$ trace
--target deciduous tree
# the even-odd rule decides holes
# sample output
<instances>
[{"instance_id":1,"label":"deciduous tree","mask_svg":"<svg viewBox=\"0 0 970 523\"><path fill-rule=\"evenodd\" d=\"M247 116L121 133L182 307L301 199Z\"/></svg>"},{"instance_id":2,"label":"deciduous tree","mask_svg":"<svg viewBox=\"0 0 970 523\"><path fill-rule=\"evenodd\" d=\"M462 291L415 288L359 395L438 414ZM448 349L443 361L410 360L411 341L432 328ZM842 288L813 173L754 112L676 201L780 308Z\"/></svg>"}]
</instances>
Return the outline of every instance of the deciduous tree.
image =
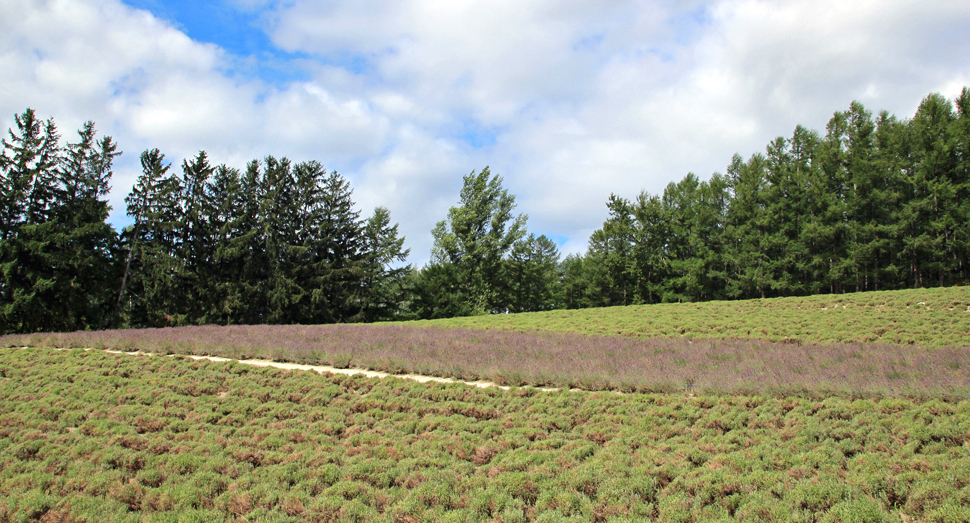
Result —
<instances>
[{"instance_id":1,"label":"deciduous tree","mask_svg":"<svg viewBox=\"0 0 970 523\"><path fill-rule=\"evenodd\" d=\"M451 264L455 268L460 286L460 299L468 305L464 308L481 313L502 310L507 305L501 294L500 278L503 261L515 243L524 236L527 217L523 215L513 216L515 197L502 187L502 178L485 167L480 173L473 171L464 177L458 205L451 207L445 220L440 221L432 231L433 239L432 260L434 264Z\"/></svg>"}]
</instances>

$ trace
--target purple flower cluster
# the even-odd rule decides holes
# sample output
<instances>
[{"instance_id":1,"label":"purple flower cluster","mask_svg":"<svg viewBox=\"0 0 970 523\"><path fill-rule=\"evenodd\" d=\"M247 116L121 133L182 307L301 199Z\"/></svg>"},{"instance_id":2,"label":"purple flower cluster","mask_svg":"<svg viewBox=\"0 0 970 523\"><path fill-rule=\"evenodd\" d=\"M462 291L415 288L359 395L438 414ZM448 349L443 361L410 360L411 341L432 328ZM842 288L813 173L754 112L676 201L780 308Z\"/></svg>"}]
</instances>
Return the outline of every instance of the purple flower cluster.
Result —
<instances>
[{"instance_id":1,"label":"purple flower cluster","mask_svg":"<svg viewBox=\"0 0 970 523\"><path fill-rule=\"evenodd\" d=\"M526 332L377 324L369 325L210 326L7 336L0 338L0 344L121 349L169 353L261 358L345 366L357 366L393 372L411 372L468 379L487 379L514 385L545 385L602 388L662 389L683 387L875 392L964 394L970 392L970 347L933 348L871 344L793 344L737 339L657 338L639 339L538 331Z\"/></svg>"}]
</instances>

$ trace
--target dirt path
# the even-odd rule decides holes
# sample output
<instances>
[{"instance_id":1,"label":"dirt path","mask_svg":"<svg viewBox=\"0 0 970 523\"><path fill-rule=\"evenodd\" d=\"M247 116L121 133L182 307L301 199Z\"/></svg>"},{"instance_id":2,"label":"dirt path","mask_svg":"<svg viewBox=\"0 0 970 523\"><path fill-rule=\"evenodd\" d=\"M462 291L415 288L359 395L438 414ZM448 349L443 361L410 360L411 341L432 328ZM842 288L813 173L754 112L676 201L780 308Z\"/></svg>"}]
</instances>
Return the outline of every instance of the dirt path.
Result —
<instances>
[{"instance_id":1,"label":"dirt path","mask_svg":"<svg viewBox=\"0 0 970 523\"><path fill-rule=\"evenodd\" d=\"M235 361L241 364L263 367L270 367L288 370L295 370L314 371L322 374L326 373L350 375L360 374L370 378L379 378L394 377L416 381L422 383L430 382L447 383L460 383L481 388L496 387L509 391L509 386L502 386L490 381L466 381L416 374L394 374L357 368L338 368L330 366L297 364L257 359L236 360L231 358L208 356L187 355L186 357L196 360L207 360L217 362ZM145 356L155 356L154 353L138 351L130 352L111 350L105 350L105 352L116 354L123 354ZM553 391L558 389L552 388L539 388L544 391Z\"/></svg>"}]
</instances>

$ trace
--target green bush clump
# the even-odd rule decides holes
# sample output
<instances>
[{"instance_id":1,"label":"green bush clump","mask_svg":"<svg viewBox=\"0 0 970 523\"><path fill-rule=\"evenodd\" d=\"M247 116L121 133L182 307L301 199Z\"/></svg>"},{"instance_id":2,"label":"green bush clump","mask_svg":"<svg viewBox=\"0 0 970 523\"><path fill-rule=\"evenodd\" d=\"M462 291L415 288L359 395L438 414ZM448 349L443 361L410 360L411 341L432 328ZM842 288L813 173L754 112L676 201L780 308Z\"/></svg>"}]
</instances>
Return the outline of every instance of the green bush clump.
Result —
<instances>
[{"instance_id":1,"label":"green bush clump","mask_svg":"<svg viewBox=\"0 0 970 523\"><path fill-rule=\"evenodd\" d=\"M101 352L7 349L0 351L0 465L0 522L49 520L104 521L570 521L965 521L970 492L970 400L938 397L867 397L855 395L782 394L628 393L480 389L459 384L430 384L250 368L234 364L106 354Z\"/></svg>"},{"instance_id":2,"label":"green bush clump","mask_svg":"<svg viewBox=\"0 0 970 523\"><path fill-rule=\"evenodd\" d=\"M827 343L874 342L903 345L913 344L935 347L970 345L970 286L940 288L868 292L851 294L692 303L678 303L552 311L501 315L488 315L413 322L409 324L529 331L534 330L645 338L658 337L731 338L762 339L800 345L804 343Z\"/></svg>"}]
</instances>

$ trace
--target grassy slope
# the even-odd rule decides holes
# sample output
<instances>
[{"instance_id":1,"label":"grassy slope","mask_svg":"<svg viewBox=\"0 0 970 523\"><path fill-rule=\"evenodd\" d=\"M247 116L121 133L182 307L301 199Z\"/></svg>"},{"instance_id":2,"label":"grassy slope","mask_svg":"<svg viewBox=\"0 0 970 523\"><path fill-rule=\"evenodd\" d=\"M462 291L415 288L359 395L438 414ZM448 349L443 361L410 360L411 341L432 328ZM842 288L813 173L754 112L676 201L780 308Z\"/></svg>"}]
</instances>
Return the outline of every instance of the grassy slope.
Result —
<instances>
[{"instance_id":1,"label":"grassy slope","mask_svg":"<svg viewBox=\"0 0 970 523\"><path fill-rule=\"evenodd\" d=\"M457 521L552 522L581 521L866 521L871 522L968 521L970 510L970 401L964 399L743 396L678 394L540 393L531 389L503 390L258 369L242 365L106 354L102 352L0 349L0 521L207 521Z\"/></svg>"},{"instance_id":2,"label":"grassy slope","mask_svg":"<svg viewBox=\"0 0 970 523\"><path fill-rule=\"evenodd\" d=\"M424 322L365 325L186 327L177 328L25 335L0 337L0 345L142 349L154 352L266 358L288 361L362 367L393 372L412 372L467 379L488 379L504 384L651 391L691 387L710 388L954 394L970 394L970 287L696 304L671 304L464 318Z\"/></svg>"},{"instance_id":3,"label":"grassy slope","mask_svg":"<svg viewBox=\"0 0 970 523\"><path fill-rule=\"evenodd\" d=\"M459 385L430 385L250 369L238 365L36 349L0 352L0 520L122 521L343 520L412 521L643 521L970 521L970 428L966 398L792 394L627 394L480 390ZM787 339L798 344L780 344L817 357L815 342L880 342L918 345L909 349L931 357L956 354L948 369L965 381L970 292L964 288L805 298L619 308L471 318L405 324L447 334L454 326L495 329L480 338L532 330L593 334L604 343L659 336L712 351L738 346L738 342L698 343L699 338ZM872 366L880 345L863 345L847 356ZM146 332L146 337L209 332L201 329ZM767 344L756 342L752 360L763 361ZM696 350L669 347L686 362ZM589 342L589 351L602 352L600 343ZM962 344L960 351L938 348Z\"/></svg>"},{"instance_id":4,"label":"grassy slope","mask_svg":"<svg viewBox=\"0 0 970 523\"><path fill-rule=\"evenodd\" d=\"M873 292L837 295L681 304L662 304L473 317L411 322L410 324L491 329L538 330L645 338L659 336L676 337L757 339L811 343L873 342L902 345L913 344L931 347L970 346L970 287L944 288Z\"/></svg>"}]
</instances>

